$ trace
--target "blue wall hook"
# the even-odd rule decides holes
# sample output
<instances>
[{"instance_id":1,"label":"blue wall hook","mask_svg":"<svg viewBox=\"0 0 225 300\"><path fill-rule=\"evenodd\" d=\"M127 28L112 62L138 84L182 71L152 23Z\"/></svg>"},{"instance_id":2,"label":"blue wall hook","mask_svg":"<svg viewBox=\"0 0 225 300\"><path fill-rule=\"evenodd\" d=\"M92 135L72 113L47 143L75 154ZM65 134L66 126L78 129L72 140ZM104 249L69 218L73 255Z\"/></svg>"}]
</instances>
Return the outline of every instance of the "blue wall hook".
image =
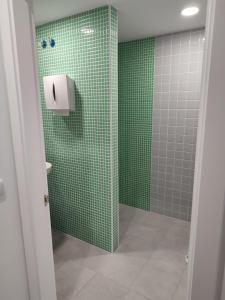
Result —
<instances>
[{"instance_id":1,"label":"blue wall hook","mask_svg":"<svg viewBox=\"0 0 225 300\"><path fill-rule=\"evenodd\" d=\"M46 40L42 40L41 42L41 46L43 49L47 48L47 41Z\"/></svg>"},{"instance_id":2,"label":"blue wall hook","mask_svg":"<svg viewBox=\"0 0 225 300\"><path fill-rule=\"evenodd\" d=\"M55 40L51 38L49 42L50 46L53 48L54 48L56 44Z\"/></svg>"}]
</instances>

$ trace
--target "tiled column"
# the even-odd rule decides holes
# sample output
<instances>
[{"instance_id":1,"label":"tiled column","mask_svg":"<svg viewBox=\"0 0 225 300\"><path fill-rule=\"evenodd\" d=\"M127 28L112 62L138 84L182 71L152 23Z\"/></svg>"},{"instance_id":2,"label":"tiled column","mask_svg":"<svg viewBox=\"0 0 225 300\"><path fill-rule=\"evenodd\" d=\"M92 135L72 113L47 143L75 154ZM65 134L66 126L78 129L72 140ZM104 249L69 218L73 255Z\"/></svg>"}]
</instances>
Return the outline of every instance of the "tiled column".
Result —
<instances>
[{"instance_id":1,"label":"tiled column","mask_svg":"<svg viewBox=\"0 0 225 300\"><path fill-rule=\"evenodd\" d=\"M117 11L110 6L106 6L37 27L37 35L38 51L45 143L47 161L53 163L53 170L48 178L52 226L57 229L112 252L118 246L118 168L117 145L117 118L118 112L117 107L118 103L117 92ZM43 76L54 74L68 74L75 82L75 112L71 113L69 117L61 117L46 109L43 90ZM55 39L55 46L51 47L49 43L50 38ZM42 49L41 44L43 40L47 41L47 47Z\"/></svg>"}]
</instances>

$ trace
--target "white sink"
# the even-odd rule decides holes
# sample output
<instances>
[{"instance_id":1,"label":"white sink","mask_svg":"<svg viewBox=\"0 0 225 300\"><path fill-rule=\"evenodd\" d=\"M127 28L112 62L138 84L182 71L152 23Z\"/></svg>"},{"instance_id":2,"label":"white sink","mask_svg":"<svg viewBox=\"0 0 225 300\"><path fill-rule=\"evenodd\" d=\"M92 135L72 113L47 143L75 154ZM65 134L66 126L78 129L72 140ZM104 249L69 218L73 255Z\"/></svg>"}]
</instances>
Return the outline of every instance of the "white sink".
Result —
<instances>
[{"instance_id":1,"label":"white sink","mask_svg":"<svg viewBox=\"0 0 225 300\"><path fill-rule=\"evenodd\" d=\"M48 175L51 171L52 169L52 164L48 162L46 162L46 170Z\"/></svg>"}]
</instances>

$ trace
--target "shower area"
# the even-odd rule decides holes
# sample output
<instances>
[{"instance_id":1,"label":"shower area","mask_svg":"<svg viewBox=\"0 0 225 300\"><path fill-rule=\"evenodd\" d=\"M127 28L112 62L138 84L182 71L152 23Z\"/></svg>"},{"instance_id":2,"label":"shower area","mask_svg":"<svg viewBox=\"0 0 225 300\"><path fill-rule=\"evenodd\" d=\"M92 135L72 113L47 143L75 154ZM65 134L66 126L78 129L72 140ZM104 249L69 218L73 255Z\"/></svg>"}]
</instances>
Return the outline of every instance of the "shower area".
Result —
<instances>
[{"instance_id":1,"label":"shower area","mask_svg":"<svg viewBox=\"0 0 225 300\"><path fill-rule=\"evenodd\" d=\"M40 86L46 156L46 160L54 166L48 176L49 193L57 290L58 299L136 299L183 300L186 296L187 267L184 256L188 254L197 130L200 100L201 74L204 45L204 29L200 29L131 41L118 42L118 19L117 10L110 6L106 6L55 21L36 27ZM75 81L75 111L66 117L57 116L46 108L43 83L43 76L66 74ZM54 40L54 45L48 45L48 39Z\"/></svg>"},{"instance_id":2,"label":"shower area","mask_svg":"<svg viewBox=\"0 0 225 300\"><path fill-rule=\"evenodd\" d=\"M120 203L186 221L190 221L191 215L193 180L194 176L196 143L200 97L202 60L204 39L204 30L195 30L129 42L119 43L118 61L119 77L119 99L118 103L119 125L119 170Z\"/></svg>"}]
</instances>

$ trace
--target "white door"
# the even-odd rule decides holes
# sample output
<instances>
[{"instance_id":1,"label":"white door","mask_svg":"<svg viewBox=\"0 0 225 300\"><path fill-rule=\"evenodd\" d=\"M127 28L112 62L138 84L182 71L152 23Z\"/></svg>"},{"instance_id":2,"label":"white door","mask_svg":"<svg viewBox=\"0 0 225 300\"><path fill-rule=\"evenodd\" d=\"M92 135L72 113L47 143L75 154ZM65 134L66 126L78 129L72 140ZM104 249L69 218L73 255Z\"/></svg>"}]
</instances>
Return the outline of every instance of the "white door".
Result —
<instances>
[{"instance_id":1,"label":"white door","mask_svg":"<svg viewBox=\"0 0 225 300\"><path fill-rule=\"evenodd\" d=\"M0 122L0 246L0 299L13 299L24 300L29 299L29 294L27 276L24 248L20 215L17 185L13 151L12 140L9 117L8 103L3 67L1 48L1 41L0 44Z\"/></svg>"},{"instance_id":2,"label":"white door","mask_svg":"<svg viewBox=\"0 0 225 300\"><path fill-rule=\"evenodd\" d=\"M39 89L37 81L37 75L35 61L35 48L33 18L30 5L28 0L0 0L0 35L2 42L2 49L4 61L10 118L10 122L12 133L12 142L14 153L14 158L16 171L12 169L10 179L15 174L18 185L18 195L20 207L22 230L24 242L24 248L27 271L28 275L29 299L34 300L56 300L56 295L51 231L49 205L45 203L44 197L48 195L43 136L42 122L40 108L40 103L38 93ZM17 299L25 300L26 296L6 298L0 296L0 299L6 300ZM20 280L24 279L24 285L26 277L22 271L20 275ZM10 202L5 201L1 205L2 207ZM18 233L17 242L19 246L19 240L20 236ZM6 251L9 248L10 244L7 244ZM18 256L20 253L16 246ZM4 142L1 138L0 145ZM23 259L19 262L23 265ZM10 287L14 290L14 285ZM16 228L19 232L20 227Z\"/></svg>"},{"instance_id":3,"label":"white door","mask_svg":"<svg viewBox=\"0 0 225 300\"><path fill-rule=\"evenodd\" d=\"M225 222L225 142L224 134L225 130L225 61L224 57L225 49L225 37L224 33L225 23L225 0L209 0L206 33L206 53L204 61L203 84L197 149L196 170L195 174L192 222L191 227L191 242L190 246L191 252L190 260L189 289L189 300L224 300L225 294L221 298L223 274L225 257L224 245L225 230L224 226Z\"/></svg>"}]
</instances>

